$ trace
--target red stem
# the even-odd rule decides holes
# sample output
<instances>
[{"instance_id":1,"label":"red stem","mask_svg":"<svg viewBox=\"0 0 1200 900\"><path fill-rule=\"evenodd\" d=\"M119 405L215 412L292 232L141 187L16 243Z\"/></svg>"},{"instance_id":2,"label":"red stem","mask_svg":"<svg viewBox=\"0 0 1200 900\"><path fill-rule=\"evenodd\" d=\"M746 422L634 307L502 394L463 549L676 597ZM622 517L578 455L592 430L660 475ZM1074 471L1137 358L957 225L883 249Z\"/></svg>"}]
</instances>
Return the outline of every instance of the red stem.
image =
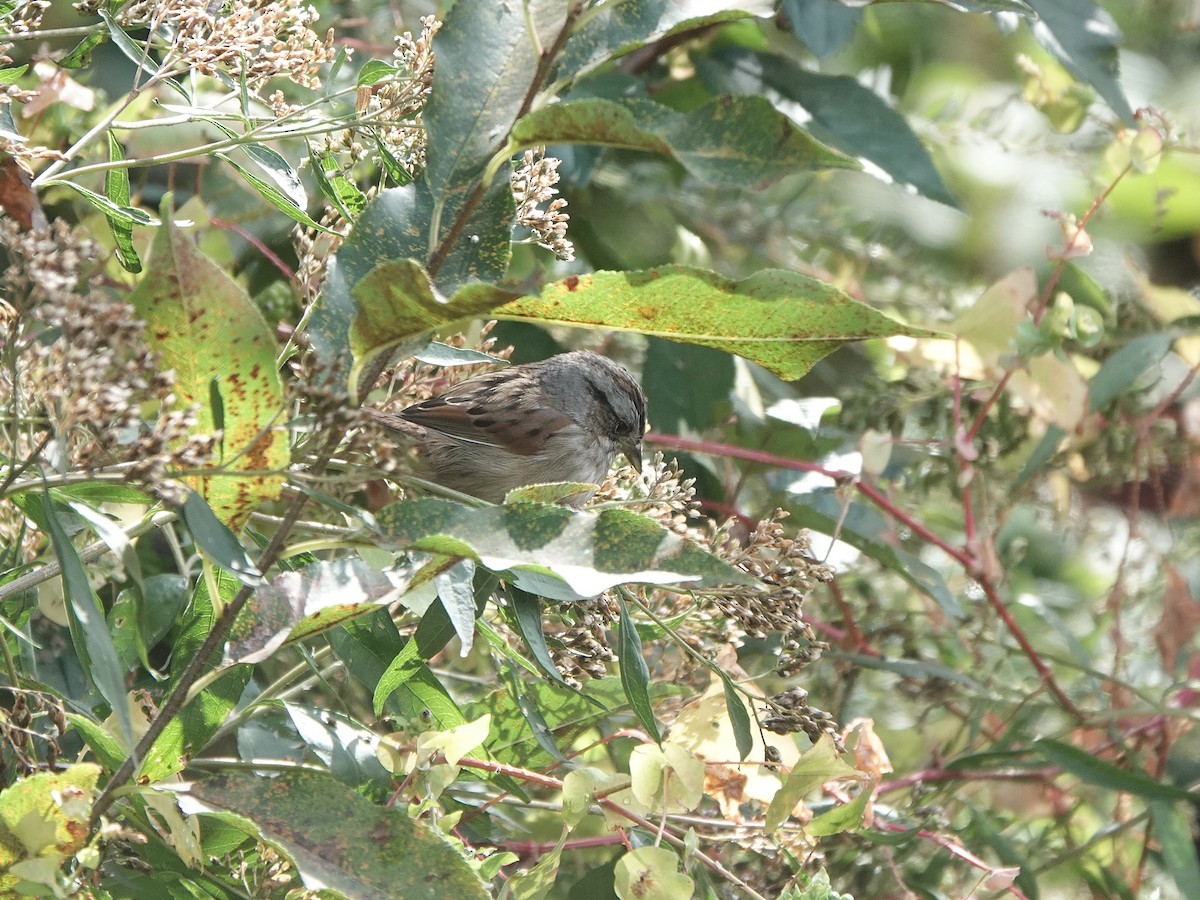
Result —
<instances>
[{"instance_id":1,"label":"red stem","mask_svg":"<svg viewBox=\"0 0 1200 900\"><path fill-rule=\"evenodd\" d=\"M695 440L652 432L644 437L647 443L679 450L707 453L750 461L787 469L814 472L824 475L839 484L852 483L856 489L883 510L924 540L937 547L961 565L968 575L979 584L991 605L1033 666L1039 677L1063 708L1074 717L1082 721L1083 715L1054 679L1051 669L1039 655L1001 598L997 589L981 562L967 549L953 546L898 507L881 492L852 473L829 469L819 464L776 456L770 453L714 442Z\"/></svg>"}]
</instances>

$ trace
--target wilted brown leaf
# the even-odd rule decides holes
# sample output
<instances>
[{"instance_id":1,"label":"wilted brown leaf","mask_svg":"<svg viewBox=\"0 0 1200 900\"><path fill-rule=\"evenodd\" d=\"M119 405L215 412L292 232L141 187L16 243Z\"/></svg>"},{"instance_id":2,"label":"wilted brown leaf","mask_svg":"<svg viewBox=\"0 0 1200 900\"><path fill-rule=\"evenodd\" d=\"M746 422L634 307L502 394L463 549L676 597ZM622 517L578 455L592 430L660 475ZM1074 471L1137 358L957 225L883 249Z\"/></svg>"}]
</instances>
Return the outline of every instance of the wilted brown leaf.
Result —
<instances>
[{"instance_id":1,"label":"wilted brown leaf","mask_svg":"<svg viewBox=\"0 0 1200 900\"><path fill-rule=\"evenodd\" d=\"M1153 630L1165 671L1172 674L1176 669L1181 649L1190 644L1200 625L1200 603L1193 598L1186 578L1173 567L1167 567L1162 616Z\"/></svg>"}]
</instances>

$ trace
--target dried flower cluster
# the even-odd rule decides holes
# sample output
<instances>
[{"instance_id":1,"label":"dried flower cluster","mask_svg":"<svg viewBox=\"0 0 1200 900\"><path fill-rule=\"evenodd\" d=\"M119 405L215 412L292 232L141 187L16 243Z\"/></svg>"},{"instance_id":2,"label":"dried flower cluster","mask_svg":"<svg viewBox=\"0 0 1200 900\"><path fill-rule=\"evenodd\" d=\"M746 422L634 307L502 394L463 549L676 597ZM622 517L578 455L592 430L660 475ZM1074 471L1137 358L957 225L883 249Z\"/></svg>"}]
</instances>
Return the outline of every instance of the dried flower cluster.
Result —
<instances>
[{"instance_id":1,"label":"dried flower cluster","mask_svg":"<svg viewBox=\"0 0 1200 900\"><path fill-rule=\"evenodd\" d=\"M10 34L27 34L40 28L44 12L50 5L49 0L18 0L8 12L0 12L0 31ZM35 92L21 89L16 83L0 81L0 105L13 102L27 102L35 96ZM8 54L14 45L10 42L0 41L0 68L9 67L14 63ZM0 152L5 152L15 155L20 155L9 149L12 140L0 140Z\"/></svg>"},{"instance_id":2,"label":"dried flower cluster","mask_svg":"<svg viewBox=\"0 0 1200 900\"><path fill-rule=\"evenodd\" d=\"M576 688L580 687L584 678L601 678L609 673L608 664L617 659L611 648L607 630L618 618L617 608L611 596L606 594L592 601L572 604L565 608L562 619L558 622L551 620L544 623L550 654L565 681Z\"/></svg>"},{"instance_id":3,"label":"dried flower cluster","mask_svg":"<svg viewBox=\"0 0 1200 900\"><path fill-rule=\"evenodd\" d=\"M575 259L573 243L565 237L569 216L565 211L566 199L554 197L559 191L554 187L560 179L558 168L561 162L558 158L544 156L544 148L525 151L522 165L514 171L511 180L512 192L517 209L516 220L518 226L529 229L538 245L552 251L559 260L568 261Z\"/></svg>"},{"instance_id":4,"label":"dried flower cluster","mask_svg":"<svg viewBox=\"0 0 1200 900\"><path fill-rule=\"evenodd\" d=\"M20 303L21 321L10 329L3 350L10 360L0 373L0 424L15 458L29 459L41 447L41 457L32 461L31 474L119 466L125 479L143 486L162 499L176 503L183 498L183 486L171 479L169 472L203 465L211 456L217 436L188 434L195 423L194 411L175 409L174 373L160 370L157 357L143 343L144 324L137 320L131 306L107 295L87 278L97 251L91 243L80 239L60 220L47 229L19 233L12 220L0 220L0 246L7 250L9 264L0 280L0 292ZM144 411L157 417L150 423L145 422Z\"/></svg>"},{"instance_id":5,"label":"dried flower cluster","mask_svg":"<svg viewBox=\"0 0 1200 900\"><path fill-rule=\"evenodd\" d=\"M59 739L66 734L68 726L65 709L61 700L50 693L7 686L5 691L11 696L11 705L0 708L0 784L10 785L14 778L54 768L61 754Z\"/></svg>"},{"instance_id":6,"label":"dried flower cluster","mask_svg":"<svg viewBox=\"0 0 1200 900\"><path fill-rule=\"evenodd\" d=\"M396 36L393 57L395 72L360 90L356 120L351 127L331 133L325 140L324 149L345 158L344 172L365 158L381 163L381 151L390 154L411 176L425 167L425 135L420 116L431 91L435 65L432 44L442 23L432 16L421 18L422 32L416 40L409 32Z\"/></svg>"},{"instance_id":7,"label":"dried flower cluster","mask_svg":"<svg viewBox=\"0 0 1200 900\"><path fill-rule=\"evenodd\" d=\"M291 239L298 261L295 279L300 288L300 295L306 306L315 301L321 290L330 258L339 248L351 230L353 223L345 219L337 208L331 205L326 207L319 221L328 231L298 224L291 232Z\"/></svg>"},{"instance_id":8,"label":"dried flower cluster","mask_svg":"<svg viewBox=\"0 0 1200 900\"><path fill-rule=\"evenodd\" d=\"M803 688L793 687L773 695L767 700L768 712L760 718L760 724L765 730L782 735L803 731L814 744L824 735L829 735L840 752L844 749L843 738L831 714L807 704L808 694Z\"/></svg>"},{"instance_id":9,"label":"dried flower cluster","mask_svg":"<svg viewBox=\"0 0 1200 900\"><path fill-rule=\"evenodd\" d=\"M758 524L744 544L731 539L720 531L714 539L715 551L727 561L754 576L766 589L759 591L749 588L730 587L706 597L716 609L736 623L749 635L763 639L770 631L783 634L783 653L776 668L780 675L788 676L818 657L826 645L818 640L802 617L803 602L816 584L832 581L834 573L830 567L813 559L810 553L811 545L806 532L802 531L793 538L786 537L782 522L788 513L777 509L772 516Z\"/></svg>"},{"instance_id":10,"label":"dried flower cluster","mask_svg":"<svg viewBox=\"0 0 1200 900\"><path fill-rule=\"evenodd\" d=\"M659 452L645 469L644 480L625 469L611 476L595 497L596 503L620 502L681 536L711 548L721 559L753 575L766 590L737 587L693 593L702 605L724 618L724 633L715 634L713 615L690 616L676 628L676 634L704 653L715 638L737 644L746 634L762 639L773 633L780 635L780 655L775 671L782 677L790 677L818 657L828 645L818 639L802 617L802 603L817 583L833 580L832 568L812 560L806 532L788 538L781 523L787 514L779 509L741 541L733 538L734 520L716 529L702 520L695 496L694 479L684 478L674 459L666 463ZM546 627L561 647L551 647L556 663L570 680L604 674L612 657L602 632L615 618L607 595L597 607L578 607L581 614L558 630ZM815 739L825 732L838 739L832 715L804 704L800 689L795 687L768 701L771 711L763 727L783 733L801 730ZM668 616L681 599L679 594L654 591Z\"/></svg>"},{"instance_id":11,"label":"dried flower cluster","mask_svg":"<svg viewBox=\"0 0 1200 900\"><path fill-rule=\"evenodd\" d=\"M257 94L270 80L281 77L308 89L320 89L319 69L334 60L333 31L329 30L323 39L310 28L320 17L314 7L292 0L239 0L229 3L206 0L137 0L121 8L116 19L123 26L147 26L153 32L170 34L170 46L161 64L167 71L193 70L212 77L224 75L245 82L250 93ZM292 111L278 94L271 101L277 116Z\"/></svg>"}]
</instances>

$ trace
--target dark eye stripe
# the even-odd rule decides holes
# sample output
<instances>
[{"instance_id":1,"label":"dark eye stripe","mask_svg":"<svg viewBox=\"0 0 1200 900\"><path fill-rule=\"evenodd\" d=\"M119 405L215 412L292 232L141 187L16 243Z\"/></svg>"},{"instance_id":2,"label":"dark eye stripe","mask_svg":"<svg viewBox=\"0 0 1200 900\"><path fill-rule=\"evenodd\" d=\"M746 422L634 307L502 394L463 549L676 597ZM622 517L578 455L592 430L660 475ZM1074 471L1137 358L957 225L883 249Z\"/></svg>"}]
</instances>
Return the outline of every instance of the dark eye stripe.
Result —
<instances>
[{"instance_id":1,"label":"dark eye stripe","mask_svg":"<svg viewBox=\"0 0 1200 900\"><path fill-rule=\"evenodd\" d=\"M623 429L625 425L621 415L615 409L607 394L590 378L586 381L588 389L594 399L608 409L614 419ZM637 433L639 436L645 432L645 414L644 401L640 389L637 389L632 397L639 420Z\"/></svg>"}]
</instances>

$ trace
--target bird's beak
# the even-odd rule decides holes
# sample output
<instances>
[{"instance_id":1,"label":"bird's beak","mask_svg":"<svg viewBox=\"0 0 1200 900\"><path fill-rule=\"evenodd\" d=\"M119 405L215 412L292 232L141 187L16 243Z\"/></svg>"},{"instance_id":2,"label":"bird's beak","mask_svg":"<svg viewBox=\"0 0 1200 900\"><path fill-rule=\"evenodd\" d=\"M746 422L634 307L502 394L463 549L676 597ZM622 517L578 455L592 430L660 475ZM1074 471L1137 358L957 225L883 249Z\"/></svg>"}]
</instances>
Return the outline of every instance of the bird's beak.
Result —
<instances>
[{"instance_id":1,"label":"bird's beak","mask_svg":"<svg viewBox=\"0 0 1200 900\"><path fill-rule=\"evenodd\" d=\"M621 454L626 458L637 473L641 474L642 470L642 442L640 436L631 436L621 441L618 445Z\"/></svg>"}]
</instances>

